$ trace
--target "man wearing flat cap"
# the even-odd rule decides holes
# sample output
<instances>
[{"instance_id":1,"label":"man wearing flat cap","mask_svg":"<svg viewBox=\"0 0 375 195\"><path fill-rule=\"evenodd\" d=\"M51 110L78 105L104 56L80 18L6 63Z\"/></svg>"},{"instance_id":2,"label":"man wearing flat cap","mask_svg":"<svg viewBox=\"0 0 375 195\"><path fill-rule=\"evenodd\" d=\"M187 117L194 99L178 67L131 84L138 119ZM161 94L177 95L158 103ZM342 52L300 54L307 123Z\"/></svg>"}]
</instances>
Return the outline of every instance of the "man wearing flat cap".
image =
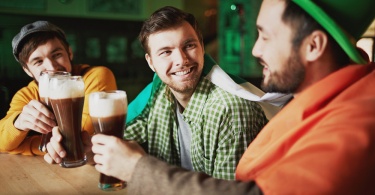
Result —
<instances>
[{"instance_id":1,"label":"man wearing flat cap","mask_svg":"<svg viewBox=\"0 0 375 195\"><path fill-rule=\"evenodd\" d=\"M259 35L252 52L263 67L264 80L261 87L268 92L294 93L294 97L263 129L249 146L242 157L236 169L236 181L227 181L214 179L205 174L189 172L181 168L170 166L146 154L137 143L123 140L120 147L125 160L120 163L105 162L98 167L101 172L128 181L127 194L180 194L205 194L333 194L375 194L375 91L373 85L375 81L375 64L366 62L355 44L374 19L375 0L263 0L257 20L257 27ZM103 135L94 135L92 140L101 139Z\"/></svg>"},{"instance_id":2,"label":"man wearing flat cap","mask_svg":"<svg viewBox=\"0 0 375 195\"><path fill-rule=\"evenodd\" d=\"M45 152L38 150L42 135L51 132L52 128L56 125L55 118L52 112L40 101L38 85L39 77L40 73L45 70L65 71L69 72L73 75L78 75L82 76L85 86L85 96L94 91L113 90L117 89L114 75L109 69L103 66L90 67L88 64L72 65L73 56L73 52L66 39L64 31L48 21L36 21L21 28L20 32L13 38L12 44L14 57L21 65L23 69L33 80L29 84L18 91L14 96L10 104L10 108L4 118L0 120L0 152L4 152L12 154L35 155L43 155ZM82 129L92 134L94 131L88 109L88 101L85 97L82 119Z\"/></svg>"}]
</instances>

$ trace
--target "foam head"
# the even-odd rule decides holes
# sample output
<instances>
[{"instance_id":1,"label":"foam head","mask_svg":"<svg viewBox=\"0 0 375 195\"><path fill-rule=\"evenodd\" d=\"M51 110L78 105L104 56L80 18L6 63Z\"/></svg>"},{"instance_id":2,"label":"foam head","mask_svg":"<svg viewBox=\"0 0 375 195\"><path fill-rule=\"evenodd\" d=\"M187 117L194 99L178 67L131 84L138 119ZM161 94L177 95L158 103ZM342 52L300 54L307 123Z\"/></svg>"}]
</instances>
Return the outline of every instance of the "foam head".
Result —
<instances>
[{"instance_id":1,"label":"foam head","mask_svg":"<svg viewBox=\"0 0 375 195\"><path fill-rule=\"evenodd\" d=\"M39 95L40 97L44 97L48 98L49 94L48 95L49 88L48 90L49 82L49 75L47 74L42 74L39 78L39 82L38 86L39 90Z\"/></svg>"},{"instance_id":2,"label":"foam head","mask_svg":"<svg viewBox=\"0 0 375 195\"><path fill-rule=\"evenodd\" d=\"M124 91L116 90L118 91L102 92L95 92L90 94L89 99L89 112L91 117L105 117L116 116L120 115L127 114L127 97L125 91Z\"/></svg>"},{"instance_id":3,"label":"foam head","mask_svg":"<svg viewBox=\"0 0 375 195\"><path fill-rule=\"evenodd\" d=\"M50 79L49 88L49 93L50 99L60 99L73 98L84 97L84 83L82 80L81 76L72 76L68 77L54 77Z\"/></svg>"}]
</instances>

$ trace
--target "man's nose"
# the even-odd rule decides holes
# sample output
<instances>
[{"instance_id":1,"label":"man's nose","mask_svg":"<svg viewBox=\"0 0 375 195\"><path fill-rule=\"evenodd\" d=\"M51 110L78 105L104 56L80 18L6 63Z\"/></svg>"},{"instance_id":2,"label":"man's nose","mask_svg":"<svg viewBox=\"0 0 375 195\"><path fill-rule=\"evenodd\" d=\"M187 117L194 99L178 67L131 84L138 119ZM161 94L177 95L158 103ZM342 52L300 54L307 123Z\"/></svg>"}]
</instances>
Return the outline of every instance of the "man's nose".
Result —
<instances>
[{"instance_id":1,"label":"man's nose","mask_svg":"<svg viewBox=\"0 0 375 195\"><path fill-rule=\"evenodd\" d=\"M59 71L63 70L63 67L59 65L56 61L50 59L46 59L45 58L44 63L46 70L52 70Z\"/></svg>"},{"instance_id":2,"label":"man's nose","mask_svg":"<svg viewBox=\"0 0 375 195\"><path fill-rule=\"evenodd\" d=\"M184 52L186 51L180 50L177 52L175 53L177 53L175 59L177 63L175 64L179 65L183 65L188 63L188 58L186 53Z\"/></svg>"}]
</instances>

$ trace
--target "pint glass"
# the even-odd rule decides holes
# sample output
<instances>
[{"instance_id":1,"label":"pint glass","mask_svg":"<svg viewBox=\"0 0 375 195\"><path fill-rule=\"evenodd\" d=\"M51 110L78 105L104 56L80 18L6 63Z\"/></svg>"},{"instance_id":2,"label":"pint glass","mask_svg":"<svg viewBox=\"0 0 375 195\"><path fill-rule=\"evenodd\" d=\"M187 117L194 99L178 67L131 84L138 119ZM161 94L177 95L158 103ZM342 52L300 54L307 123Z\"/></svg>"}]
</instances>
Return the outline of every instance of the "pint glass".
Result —
<instances>
[{"instance_id":1,"label":"pint glass","mask_svg":"<svg viewBox=\"0 0 375 195\"><path fill-rule=\"evenodd\" d=\"M62 159L61 166L67 168L77 167L86 164L86 158L82 141L81 130L82 115L84 102L84 83L81 76L72 76L68 77L54 77L50 79L49 90L50 88L50 102L54 112L58 125L61 134L63 138L61 142L62 145L66 151L66 156Z\"/></svg>"},{"instance_id":2,"label":"pint glass","mask_svg":"<svg viewBox=\"0 0 375 195\"><path fill-rule=\"evenodd\" d=\"M52 108L49 101L49 84L50 78L55 77L63 77L70 76L69 72L62 71L44 70L46 71L42 71L40 75L38 84L40 100L49 110L53 112ZM49 142L52 135L52 132L50 132L46 134L42 134L42 137L41 142L39 146L39 150L42 151L46 149L46 146L48 142Z\"/></svg>"},{"instance_id":3,"label":"pint glass","mask_svg":"<svg viewBox=\"0 0 375 195\"><path fill-rule=\"evenodd\" d=\"M89 111L94 128L96 133L101 133L107 135L112 135L122 139L123 137L125 126L125 121L127 113L127 96L125 91L117 90L116 91L96 92L90 94L89 99ZM126 182L110 176L104 174L100 174L100 180L98 186L101 190L108 191L120 190L126 187Z\"/></svg>"}]
</instances>

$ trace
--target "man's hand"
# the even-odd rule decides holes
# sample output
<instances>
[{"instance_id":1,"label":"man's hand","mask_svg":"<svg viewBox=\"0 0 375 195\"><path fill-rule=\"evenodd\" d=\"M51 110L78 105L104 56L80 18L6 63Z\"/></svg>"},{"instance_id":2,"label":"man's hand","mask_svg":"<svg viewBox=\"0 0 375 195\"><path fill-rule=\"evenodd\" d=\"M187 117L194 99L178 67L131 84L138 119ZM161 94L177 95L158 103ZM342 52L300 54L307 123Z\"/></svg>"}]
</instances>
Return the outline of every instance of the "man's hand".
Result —
<instances>
[{"instance_id":1,"label":"man's hand","mask_svg":"<svg viewBox=\"0 0 375 195\"><path fill-rule=\"evenodd\" d=\"M56 163L61 163L62 159L66 155L66 151L65 150L61 144L62 136L57 126L52 129L52 136L49 143L47 145L47 152L49 152L44 155L44 159L47 163L51 164ZM91 142L90 137L87 131L82 131L82 136L85 153L89 163L94 161L93 160L92 158L93 156L91 149L92 145Z\"/></svg>"},{"instance_id":2,"label":"man's hand","mask_svg":"<svg viewBox=\"0 0 375 195\"><path fill-rule=\"evenodd\" d=\"M15 119L14 126L18 129L24 131L33 130L40 133L45 134L51 131L54 126L56 126L55 117L53 113L44 105L40 102L36 100L31 100L28 104L24 106L22 111L16 120Z\"/></svg>"},{"instance_id":3,"label":"man's hand","mask_svg":"<svg viewBox=\"0 0 375 195\"><path fill-rule=\"evenodd\" d=\"M93 136L91 140L93 145L92 150L94 153L94 160L96 164L95 167L98 171L107 175L112 176L125 181L129 181L134 171L134 169L137 163L142 156L145 155L145 152L139 144L133 141L125 141L117 137L99 134Z\"/></svg>"}]
</instances>

